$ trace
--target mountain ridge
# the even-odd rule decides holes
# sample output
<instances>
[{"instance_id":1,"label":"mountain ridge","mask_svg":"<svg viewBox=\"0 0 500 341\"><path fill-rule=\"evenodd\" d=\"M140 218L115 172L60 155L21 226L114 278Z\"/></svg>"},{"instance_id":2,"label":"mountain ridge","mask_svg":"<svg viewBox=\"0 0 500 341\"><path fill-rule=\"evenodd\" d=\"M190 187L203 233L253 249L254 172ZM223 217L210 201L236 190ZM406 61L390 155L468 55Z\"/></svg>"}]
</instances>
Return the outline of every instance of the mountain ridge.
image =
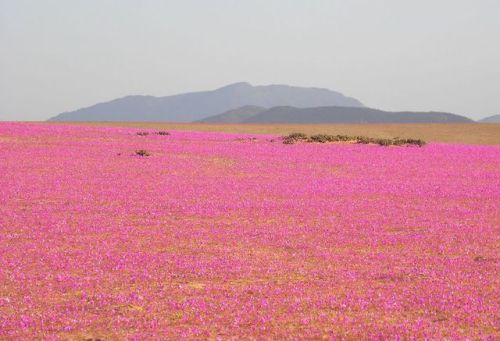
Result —
<instances>
[{"instance_id":1,"label":"mountain ridge","mask_svg":"<svg viewBox=\"0 0 500 341\"><path fill-rule=\"evenodd\" d=\"M160 97L136 95L126 96L68 112L62 113L50 118L49 121L158 121L189 122L198 120L222 113L235 108L251 105L268 108L283 105L290 105L298 107L306 107L328 105L363 107L362 103L358 100L344 95L338 92L322 88L312 88L283 85L279 84L254 86L245 82L238 82L214 90L194 92Z\"/></svg>"},{"instance_id":2,"label":"mountain ridge","mask_svg":"<svg viewBox=\"0 0 500 341\"><path fill-rule=\"evenodd\" d=\"M335 106L329 107L298 108L289 106L280 106L268 109L264 109L258 113L259 108L242 108L236 109L198 121L198 122L213 123L468 123L474 121L464 116L449 113L437 112L413 112L409 111L397 112L393 112L363 107L339 107Z\"/></svg>"},{"instance_id":3,"label":"mountain ridge","mask_svg":"<svg viewBox=\"0 0 500 341\"><path fill-rule=\"evenodd\" d=\"M269 109L261 107L255 106L248 105L250 106L245 106L227 111L223 113L215 115L200 120L194 121L197 123L216 123L220 122L229 123L239 123L249 118Z\"/></svg>"},{"instance_id":4,"label":"mountain ridge","mask_svg":"<svg viewBox=\"0 0 500 341\"><path fill-rule=\"evenodd\" d=\"M483 123L500 123L500 114L496 114L498 115L493 115L479 120L478 122Z\"/></svg>"}]
</instances>

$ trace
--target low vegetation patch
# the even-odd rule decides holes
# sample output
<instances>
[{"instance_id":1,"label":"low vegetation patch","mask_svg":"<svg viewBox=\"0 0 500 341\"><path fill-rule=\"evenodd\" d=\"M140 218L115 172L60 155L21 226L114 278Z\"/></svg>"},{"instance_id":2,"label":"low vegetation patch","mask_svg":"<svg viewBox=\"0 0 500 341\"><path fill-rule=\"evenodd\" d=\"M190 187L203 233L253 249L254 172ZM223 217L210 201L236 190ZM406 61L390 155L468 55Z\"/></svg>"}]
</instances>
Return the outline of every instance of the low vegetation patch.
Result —
<instances>
[{"instance_id":1,"label":"low vegetation patch","mask_svg":"<svg viewBox=\"0 0 500 341\"><path fill-rule=\"evenodd\" d=\"M170 135L170 133L166 131L159 131L158 130L157 135L160 135L165 136Z\"/></svg>"},{"instance_id":2,"label":"low vegetation patch","mask_svg":"<svg viewBox=\"0 0 500 341\"><path fill-rule=\"evenodd\" d=\"M307 140L307 142L325 143L330 142L347 142L351 141L356 138L354 138L346 135L337 135L319 134L318 134L310 136Z\"/></svg>"},{"instance_id":3,"label":"low vegetation patch","mask_svg":"<svg viewBox=\"0 0 500 341\"><path fill-rule=\"evenodd\" d=\"M420 147L424 146L426 142L420 139L411 139L413 138L404 139L397 137L392 139L382 138L374 138L363 136L334 135L324 134L319 134L308 136L303 133L292 133L283 137L283 144L293 144L298 142L319 143L323 143L346 142L362 144L377 144L383 146L393 146L416 145Z\"/></svg>"},{"instance_id":4,"label":"low vegetation patch","mask_svg":"<svg viewBox=\"0 0 500 341\"><path fill-rule=\"evenodd\" d=\"M306 134L302 133L292 133L288 135L283 137L283 143L286 144L293 144L299 141L304 141L308 139L308 137Z\"/></svg>"},{"instance_id":5,"label":"low vegetation patch","mask_svg":"<svg viewBox=\"0 0 500 341\"><path fill-rule=\"evenodd\" d=\"M149 134L149 132L137 132L136 134L140 136L148 136Z\"/></svg>"},{"instance_id":6,"label":"low vegetation patch","mask_svg":"<svg viewBox=\"0 0 500 341\"><path fill-rule=\"evenodd\" d=\"M150 152L146 151L148 150L140 149L142 150L136 150L135 154L136 152L136 156L137 155L141 156L146 157L151 155Z\"/></svg>"}]
</instances>

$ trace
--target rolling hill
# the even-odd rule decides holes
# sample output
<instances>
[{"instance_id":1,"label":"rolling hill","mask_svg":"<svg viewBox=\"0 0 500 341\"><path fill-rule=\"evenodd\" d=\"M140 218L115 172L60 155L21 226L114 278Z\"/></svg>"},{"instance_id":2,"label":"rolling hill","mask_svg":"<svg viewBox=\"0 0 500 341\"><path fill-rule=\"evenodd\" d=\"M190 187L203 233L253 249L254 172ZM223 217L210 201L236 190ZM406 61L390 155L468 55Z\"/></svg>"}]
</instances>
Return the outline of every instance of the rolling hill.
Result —
<instances>
[{"instance_id":1,"label":"rolling hill","mask_svg":"<svg viewBox=\"0 0 500 341\"><path fill-rule=\"evenodd\" d=\"M255 107L250 110L246 108L237 109L202 120L202 122L223 123L470 123L474 121L466 117L454 114L437 112L391 112L368 108L360 107L344 107L334 106L307 108L301 108L282 106L269 109L264 109L259 112ZM251 115L253 111L255 114Z\"/></svg>"}]
</instances>

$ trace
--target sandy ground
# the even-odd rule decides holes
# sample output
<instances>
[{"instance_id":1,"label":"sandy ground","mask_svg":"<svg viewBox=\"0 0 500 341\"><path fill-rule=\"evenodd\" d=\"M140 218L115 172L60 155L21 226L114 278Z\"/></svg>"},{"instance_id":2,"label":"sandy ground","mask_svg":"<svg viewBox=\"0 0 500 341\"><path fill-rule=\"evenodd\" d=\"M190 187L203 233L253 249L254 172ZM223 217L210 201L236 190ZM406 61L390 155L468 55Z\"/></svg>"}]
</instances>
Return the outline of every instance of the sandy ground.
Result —
<instances>
[{"instance_id":1,"label":"sandy ground","mask_svg":"<svg viewBox=\"0 0 500 341\"><path fill-rule=\"evenodd\" d=\"M269 134L281 135L296 132L302 132L308 134L315 134L322 133L329 134L362 135L371 137L390 138L396 137L407 138L419 138L429 142L458 143L471 144L500 145L500 124L482 124L478 123L464 124L225 124L191 123L145 122L42 122L46 124L68 124L148 128L167 130L175 130L221 132Z\"/></svg>"}]
</instances>

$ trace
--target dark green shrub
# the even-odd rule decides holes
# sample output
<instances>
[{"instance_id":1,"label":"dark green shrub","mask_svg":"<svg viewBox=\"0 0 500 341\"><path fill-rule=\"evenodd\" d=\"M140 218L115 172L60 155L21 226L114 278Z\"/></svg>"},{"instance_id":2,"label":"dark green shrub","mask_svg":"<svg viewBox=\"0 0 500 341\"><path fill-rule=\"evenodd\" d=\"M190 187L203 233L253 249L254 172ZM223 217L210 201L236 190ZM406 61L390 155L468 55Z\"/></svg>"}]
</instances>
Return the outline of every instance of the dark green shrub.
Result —
<instances>
[{"instance_id":1,"label":"dark green shrub","mask_svg":"<svg viewBox=\"0 0 500 341\"><path fill-rule=\"evenodd\" d=\"M414 139L410 138L404 139L398 138L394 138L392 142L392 144L397 146L406 145L416 145L420 147L424 146L426 143L426 142L420 139Z\"/></svg>"},{"instance_id":2,"label":"dark green shrub","mask_svg":"<svg viewBox=\"0 0 500 341\"><path fill-rule=\"evenodd\" d=\"M488 261L486 260L488 259L483 256L476 256L475 258L474 256L474 261L477 262L483 262Z\"/></svg>"},{"instance_id":3,"label":"dark green shrub","mask_svg":"<svg viewBox=\"0 0 500 341\"><path fill-rule=\"evenodd\" d=\"M303 133L292 133L288 135L283 137L283 143L286 144L293 144L301 140L307 140L307 135Z\"/></svg>"},{"instance_id":4,"label":"dark green shrub","mask_svg":"<svg viewBox=\"0 0 500 341\"><path fill-rule=\"evenodd\" d=\"M149 132L137 132L137 135L141 136L145 136L149 135Z\"/></svg>"},{"instance_id":5,"label":"dark green shrub","mask_svg":"<svg viewBox=\"0 0 500 341\"><path fill-rule=\"evenodd\" d=\"M426 142L420 139L413 139L409 138L411 139L406 139L406 144L412 145L416 145L420 147L424 146L426 143Z\"/></svg>"},{"instance_id":6,"label":"dark green shrub","mask_svg":"<svg viewBox=\"0 0 500 341\"><path fill-rule=\"evenodd\" d=\"M398 137L392 139L384 138L372 138L364 136L333 135L323 134L316 134L309 137L305 134L301 133L293 133L283 137L283 144L293 144L299 141L305 141L311 143L345 142L352 141L359 144L377 144L381 146L390 146L417 145L420 147L426 144L422 139L402 139Z\"/></svg>"},{"instance_id":7,"label":"dark green shrub","mask_svg":"<svg viewBox=\"0 0 500 341\"><path fill-rule=\"evenodd\" d=\"M329 142L334 142L335 140L333 136L331 135L321 134L317 134L309 137L308 142L324 143Z\"/></svg>"},{"instance_id":8,"label":"dark green shrub","mask_svg":"<svg viewBox=\"0 0 500 341\"><path fill-rule=\"evenodd\" d=\"M363 144L368 144L372 142L372 139L364 136L357 136L356 139L355 137L356 143Z\"/></svg>"},{"instance_id":9,"label":"dark green shrub","mask_svg":"<svg viewBox=\"0 0 500 341\"><path fill-rule=\"evenodd\" d=\"M138 150L134 153L136 153L136 155L142 156L144 157L152 155L146 150L140 149L142 150Z\"/></svg>"},{"instance_id":10,"label":"dark green shrub","mask_svg":"<svg viewBox=\"0 0 500 341\"><path fill-rule=\"evenodd\" d=\"M405 140L403 139L399 139L401 138L397 137L392 140L392 144L396 146L401 146L405 144Z\"/></svg>"},{"instance_id":11,"label":"dark green shrub","mask_svg":"<svg viewBox=\"0 0 500 341\"><path fill-rule=\"evenodd\" d=\"M345 135L336 135L337 141L341 141L346 142L355 140L354 139L354 137Z\"/></svg>"},{"instance_id":12,"label":"dark green shrub","mask_svg":"<svg viewBox=\"0 0 500 341\"><path fill-rule=\"evenodd\" d=\"M170 135L170 133L166 131L158 131L157 133L158 135L167 136L165 135Z\"/></svg>"},{"instance_id":13,"label":"dark green shrub","mask_svg":"<svg viewBox=\"0 0 500 341\"><path fill-rule=\"evenodd\" d=\"M393 141L389 139L379 138L378 139L374 139L374 143L375 143L381 146L389 146L393 144Z\"/></svg>"},{"instance_id":14,"label":"dark green shrub","mask_svg":"<svg viewBox=\"0 0 500 341\"><path fill-rule=\"evenodd\" d=\"M335 142L343 142L352 141L356 139L357 138L345 135L335 135L321 134L317 134L310 137L309 136L308 142L316 142L320 143Z\"/></svg>"},{"instance_id":15,"label":"dark green shrub","mask_svg":"<svg viewBox=\"0 0 500 341\"><path fill-rule=\"evenodd\" d=\"M297 132L296 133L292 133L287 136L289 138L291 138L297 140L303 140L307 139L307 135L303 133Z\"/></svg>"}]
</instances>

